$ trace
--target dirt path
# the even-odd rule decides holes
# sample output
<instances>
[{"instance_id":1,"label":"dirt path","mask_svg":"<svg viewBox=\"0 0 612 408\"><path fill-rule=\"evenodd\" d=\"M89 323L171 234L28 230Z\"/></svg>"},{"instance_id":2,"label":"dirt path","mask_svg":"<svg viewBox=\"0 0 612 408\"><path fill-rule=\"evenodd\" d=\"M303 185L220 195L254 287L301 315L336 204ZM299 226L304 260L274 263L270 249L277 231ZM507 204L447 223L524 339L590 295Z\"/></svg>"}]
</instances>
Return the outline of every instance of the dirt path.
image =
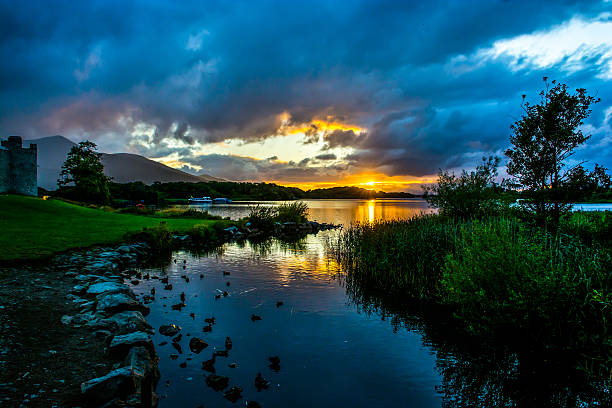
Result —
<instances>
[{"instance_id":1,"label":"dirt path","mask_svg":"<svg viewBox=\"0 0 612 408\"><path fill-rule=\"evenodd\" d=\"M104 341L95 337L91 330L67 326L61 323L61 316L77 314L79 308L68 299L67 295L73 286L72 279L65 276L65 272L49 265L0 267L0 407L71 407L80 405L80 383L106 373L113 367L103 355Z\"/></svg>"}]
</instances>

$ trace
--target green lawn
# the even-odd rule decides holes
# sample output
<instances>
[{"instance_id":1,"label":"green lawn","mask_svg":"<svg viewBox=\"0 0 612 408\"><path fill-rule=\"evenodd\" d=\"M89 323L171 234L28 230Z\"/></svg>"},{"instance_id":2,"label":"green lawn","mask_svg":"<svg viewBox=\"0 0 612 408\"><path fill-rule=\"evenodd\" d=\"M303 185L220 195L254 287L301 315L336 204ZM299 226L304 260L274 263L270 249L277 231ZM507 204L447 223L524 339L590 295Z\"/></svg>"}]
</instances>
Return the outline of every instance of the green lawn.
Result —
<instances>
[{"instance_id":1,"label":"green lawn","mask_svg":"<svg viewBox=\"0 0 612 408\"><path fill-rule=\"evenodd\" d=\"M39 258L60 251L72 248L86 247L91 245L112 243L121 241L127 232L139 231L144 227L156 226L165 220L170 230L179 232L188 230L195 225L211 225L219 221L179 218L158 218L136 215L122 214L70 204L59 200L43 200L38 198L10 195L1 195L0 200L0 261L4 261Z\"/></svg>"}]
</instances>

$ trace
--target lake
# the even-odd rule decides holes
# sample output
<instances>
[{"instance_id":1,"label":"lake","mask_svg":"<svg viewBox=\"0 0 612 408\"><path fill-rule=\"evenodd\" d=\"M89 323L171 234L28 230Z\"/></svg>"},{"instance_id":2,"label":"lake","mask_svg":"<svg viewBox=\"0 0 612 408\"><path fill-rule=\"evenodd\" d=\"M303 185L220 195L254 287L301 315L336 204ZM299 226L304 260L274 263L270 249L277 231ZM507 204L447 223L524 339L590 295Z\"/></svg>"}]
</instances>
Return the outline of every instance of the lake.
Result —
<instances>
[{"instance_id":1,"label":"lake","mask_svg":"<svg viewBox=\"0 0 612 408\"><path fill-rule=\"evenodd\" d=\"M172 253L172 260L160 267L143 270L155 276L168 278L174 289L166 291L160 280L141 281L134 289L137 294L147 294L155 287L157 299L148 305L152 309L146 320L156 329L165 324L178 324L181 328L181 339L173 347L171 338L156 333L153 337L160 359L161 379L157 388L161 407L216 407L245 406L246 401L255 401L265 407L403 407L544 406L564 406L568 400L579 403L597 399L597 392L578 385L561 370L522 352L461 341L432 306L408 304L356 286L346 279L337 263L326 256L325 245L339 231L324 231L293 242L284 242L274 239L259 243L227 243L212 253L196 254L180 251ZM430 211L423 200L308 200L311 220L347 225L354 221L403 218ZM229 386L241 386L243 397L234 404L206 385L202 362L211 359L214 350L224 350L227 336L233 342L227 357L215 357L216 374L229 377ZM206 206L209 212L236 219L245 216L254 203ZM189 342L194 336L204 340L209 346L198 354L190 351ZM270 383L269 388L258 390L253 382L259 372ZM204 332L206 318L216 318L211 331ZM180 303L184 292L186 308L174 311L171 306ZM270 367L271 356L280 357L280 365ZM260 205L277 205L272 202L259 202ZM253 321L253 314L262 319Z\"/></svg>"}]
</instances>

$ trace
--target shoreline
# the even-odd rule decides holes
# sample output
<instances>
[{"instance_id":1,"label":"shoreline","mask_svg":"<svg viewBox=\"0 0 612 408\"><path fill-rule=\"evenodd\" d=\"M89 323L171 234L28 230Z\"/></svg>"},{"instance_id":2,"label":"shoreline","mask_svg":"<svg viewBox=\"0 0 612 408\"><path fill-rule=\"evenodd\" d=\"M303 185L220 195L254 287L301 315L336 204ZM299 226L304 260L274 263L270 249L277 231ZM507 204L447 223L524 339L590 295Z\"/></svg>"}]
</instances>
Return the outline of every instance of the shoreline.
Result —
<instances>
[{"instance_id":1,"label":"shoreline","mask_svg":"<svg viewBox=\"0 0 612 408\"><path fill-rule=\"evenodd\" d=\"M98 245L78 250L69 249L42 259L22 260L10 266L0 264L0 295L1 323L12 333L21 336L8 336L0 341L0 368L5 368L0 375L0 401L17 406L47 406L54 401L59 406L122 404L145 406L156 406L155 388L159 377L157 353L150 337L155 331L145 320L149 310L146 305L154 299L154 294L139 299L126 282L133 285L144 279L165 279L156 275L142 275L138 269L155 263L161 256L146 242L134 242L103 246ZM194 250L221 246L226 243L246 239L263 239L305 235L338 226L309 222L301 224L289 223L277 225L275 229L265 234L261 231L227 227L221 239L206 243L196 240L188 234L172 236L172 251L183 248ZM62 367L49 372L48 367L54 367L54 361ZM45 336L37 333L41 326L45 326ZM25 342L22 333L34 333ZM42 319L24 318L34 313ZM39 364L41 354L44 362ZM39 350L36 355L30 350Z\"/></svg>"}]
</instances>

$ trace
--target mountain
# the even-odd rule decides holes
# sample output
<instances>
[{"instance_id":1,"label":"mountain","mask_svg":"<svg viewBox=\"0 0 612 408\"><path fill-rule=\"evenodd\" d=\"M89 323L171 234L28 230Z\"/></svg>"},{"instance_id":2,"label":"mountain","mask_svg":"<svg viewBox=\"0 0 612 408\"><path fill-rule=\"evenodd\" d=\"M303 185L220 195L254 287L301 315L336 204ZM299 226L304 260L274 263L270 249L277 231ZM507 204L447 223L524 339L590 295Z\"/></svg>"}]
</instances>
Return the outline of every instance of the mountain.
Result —
<instances>
[{"instance_id":1,"label":"mountain","mask_svg":"<svg viewBox=\"0 0 612 408\"><path fill-rule=\"evenodd\" d=\"M139 155L126 153L118 153L114 154L104 154L101 160L104 166L106 175L113 178L113 182L122 183L140 181L146 184L151 184L156 181L165 182L191 182L214 181L224 181L224 180L207 175L196 176L167 166Z\"/></svg>"},{"instance_id":2,"label":"mountain","mask_svg":"<svg viewBox=\"0 0 612 408\"><path fill-rule=\"evenodd\" d=\"M113 178L113 182L122 183L140 181L146 184L151 184L156 181L165 182L181 182L225 181L208 175L193 175L167 166L139 155L126 153L118 153L112 154L104 153L101 158L106 175ZM38 185L48 190L55 190L57 186L57 180L63 164L70 149L76 144L65 137L57 135L38 139L24 140L24 146L31 144L37 144L38 152Z\"/></svg>"}]
</instances>

